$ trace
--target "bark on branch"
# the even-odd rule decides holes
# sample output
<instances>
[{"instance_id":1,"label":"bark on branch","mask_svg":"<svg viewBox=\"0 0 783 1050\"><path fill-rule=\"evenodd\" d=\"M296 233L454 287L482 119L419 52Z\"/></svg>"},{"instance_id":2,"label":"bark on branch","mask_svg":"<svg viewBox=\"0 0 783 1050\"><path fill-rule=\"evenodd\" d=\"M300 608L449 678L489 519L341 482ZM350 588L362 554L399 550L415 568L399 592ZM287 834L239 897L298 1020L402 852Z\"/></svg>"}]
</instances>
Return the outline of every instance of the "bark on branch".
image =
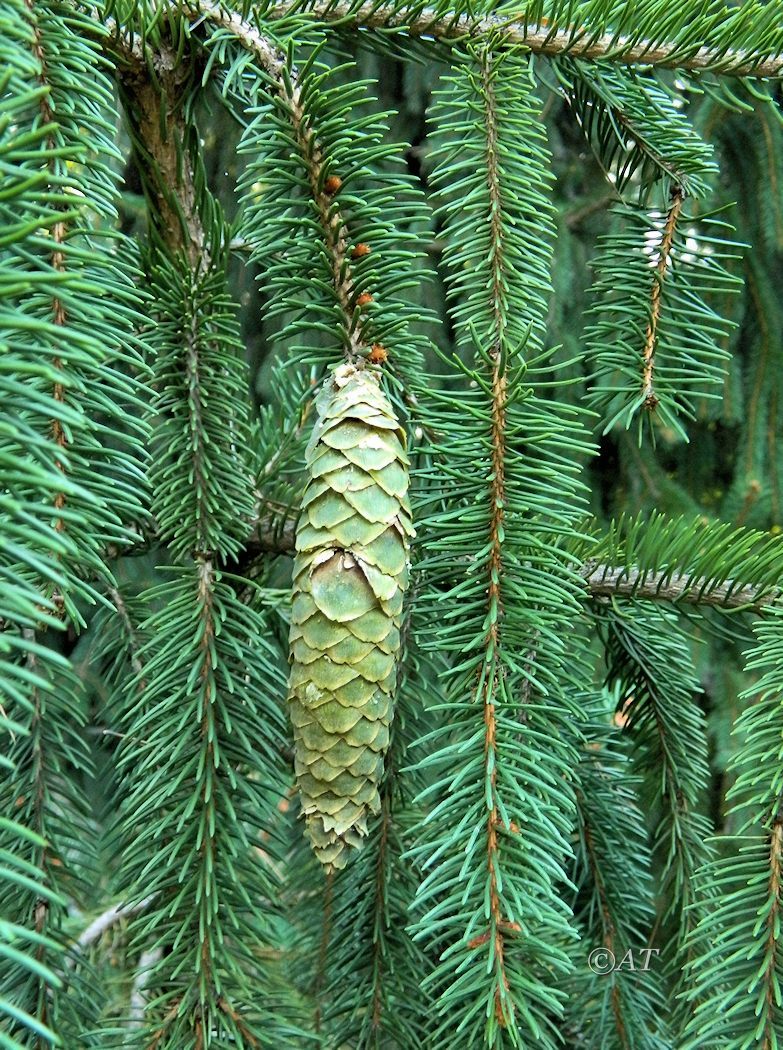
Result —
<instances>
[{"instance_id":1,"label":"bark on branch","mask_svg":"<svg viewBox=\"0 0 783 1050\"><path fill-rule=\"evenodd\" d=\"M589 560L580 567L580 574L585 578L591 598L630 598L715 606L724 609L743 609L757 613L781 596L777 588L761 588L729 579L717 584L705 578L694 578L690 573L646 570L601 564ZM251 557L267 553L286 554L294 550L295 518L277 520L262 514L257 521L247 545Z\"/></svg>"},{"instance_id":2,"label":"bark on branch","mask_svg":"<svg viewBox=\"0 0 783 1050\"><path fill-rule=\"evenodd\" d=\"M774 55L761 59L737 50L705 46L685 48L674 40L665 42L623 37L611 32L597 33L588 26L577 26L552 29L543 18L540 22L495 16L454 18L427 8L421 9L415 15L370 0L360 6L346 2L335 3L331 0L316 0L307 6L306 13L315 19L363 29L381 29L396 28L412 36L429 37L448 43L468 38L474 39L501 33L509 44L524 44L532 53L554 57L566 55L583 60L608 60L625 65L655 65L702 73L712 71L723 75L759 78L780 77L783 73L783 56ZM212 4L193 4L194 17L203 16L226 26L231 22L242 24L242 17ZM271 19L286 19L294 12L303 14L300 0L285 0L267 11L265 17ZM264 47L274 50L265 40Z\"/></svg>"},{"instance_id":3,"label":"bark on branch","mask_svg":"<svg viewBox=\"0 0 783 1050\"><path fill-rule=\"evenodd\" d=\"M728 48L684 46L674 41L653 41L619 36L611 32L597 33L588 26L561 27L554 30L544 22L528 21L523 18L481 17L448 17L426 7L415 14L369 1L360 6L329 0L317 0L307 5L306 13L314 20L359 29L395 29L416 37L427 37L449 44L468 38L475 39L501 33L509 44L524 45L533 53L550 57L567 56L588 61L609 60L621 65L659 66L698 73L714 72L719 75L760 79L783 77L783 55L775 54L763 58ZM228 8L208 3L191 3L188 14L195 22L200 18L240 31L236 34L245 46L253 39L252 50L259 56L266 51L266 68L273 73L280 62L280 52L256 29ZM144 63L143 48L139 40L108 20L109 36L101 29L100 40L107 51L125 68ZM303 15L300 0L286 0L265 11L265 19L282 20L294 13Z\"/></svg>"},{"instance_id":4,"label":"bark on branch","mask_svg":"<svg viewBox=\"0 0 783 1050\"><path fill-rule=\"evenodd\" d=\"M781 593L776 589L763 589L749 585L741 585L731 579L718 584L702 578L694 579L690 574L664 571L645 571L635 568L617 567L586 562L580 570L586 580L592 598L619 597L666 601L677 603L713 605L725 609L736 609L744 607L749 611L757 612L777 599Z\"/></svg>"}]
</instances>

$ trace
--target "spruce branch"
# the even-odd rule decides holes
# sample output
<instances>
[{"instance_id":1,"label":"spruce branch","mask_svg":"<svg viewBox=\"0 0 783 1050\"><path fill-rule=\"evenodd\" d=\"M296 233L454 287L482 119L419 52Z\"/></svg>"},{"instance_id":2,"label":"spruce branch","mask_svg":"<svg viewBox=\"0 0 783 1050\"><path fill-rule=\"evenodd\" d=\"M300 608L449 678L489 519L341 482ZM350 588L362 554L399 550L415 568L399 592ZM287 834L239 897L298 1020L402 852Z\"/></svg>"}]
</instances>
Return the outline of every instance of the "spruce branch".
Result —
<instances>
[{"instance_id":1,"label":"spruce branch","mask_svg":"<svg viewBox=\"0 0 783 1050\"><path fill-rule=\"evenodd\" d=\"M707 576L682 569L658 569L632 564L616 564L589 557L576 570L585 581L588 596L594 600L617 598L664 603L707 606L719 609L757 613L776 602L780 596L779 588L769 583L747 583L741 578ZM240 571L255 560L270 555L292 556L295 545L296 516L285 513L289 508L277 507L260 497L256 506L256 517L246 538L237 566ZM160 538L156 532L149 532L144 545L130 550L129 554L141 553ZM112 600L116 602L115 592L109 591Z\"/></svg>"},{"instance_id":2,"label":"spruce branch","mask_svg":"<svg viewBox=\"0 0 783 1050\"><path fill-rule=\"evenodd\" d=\"M645 784L640 796L651 809L654 850L660 863L660 896L662 904L659 920L666 930L660 942L668 946L667 970L676 988L683 990L683 969L689 960L688 938L701 917L710 908L710 900L699 894L697 872L713 856L708 841L712 828L704 812L704 786L708 778L707 733L705 719L694 697L699 688L687 641L671 610L661 607L641 609L615 604L597 610L597 623L604 638L608 683L619 689L617 710L631 744L631 757ZM683 1024L682 1011L673 1011L670 1022L675 1029Z\"/></svg>"},{"instance_id":3,"label":"spruce branch","mask_svg":"<svg viewBox=\"0 0 783 1050\"><path fill-rule=\"evenodd\" d=\"M656 512L630 517L621 517L594 535L589 558L581 570L588 580L592 593L599 597L604 586L627 597L661 598L675 602L704 603L727 609L747 607L756 611L775 602L780 593L780 581L783 570L783 546L777 535L699 516L685 515L675 518Z\"/></svg>"},{"instance_id":4,"label":"spruce branch","mask_svg":"<svg viewBox=\"0 0 783 1050\"><path fill-rule=\"evenodd\" d=\"M729 359L726 342L734 323L715 311L714 303L740 290L741 282L735 274L738 247L726 239L730 228L717 211L685 213L683 189L677 184L666 212L629 205L617 206L612 230L601 237L593 265L596 275L591 292L590 322L586 334L593 362L589 401L599 410L604 434L617 426L637 425L640 434L647 423L655 434L654 421L686 437L685 421L696 419L697 398L720 398Z\"/></svg>"},{"instance_id":5,"label":"spruce branch","mask_svg":"<svg viewBox=\"0 0 783 1050\"><path fill-rule=\"evenodd\" d=\"M408 9L371 2L354 3L329 0L309 0L304 10L298 0L260 5L258 20L283 21L293 14L354 29L395 31L460 47L467 40L494 39L503 45L522 45L532 53L553 57L562 56L591 61L610 61L626 65L659 66L704 74L710 72L725 76L755 78L777 78L783 75L782 47L779 39L761 39L758 47L736 47L734 41L742 38L742 21L735 10L715 2L707 12L700 4L682 8L679 31L688 41L651 37L632 31L633 21L622 22L623 11L614 13L627 32L610 27L600 15L592 26L588 10L581 25L577 16L571 24L532 15L529 19L515 15L494 14L477 17L471 14L444 12L415 3ZM204 17L237 30L248 23L236 12L211 4L190 4L193 19ZM667 22L662 7L659 22ZM261 49L267 52L270 46L265 40ZM648 14L650 25L657 20ZM274 47L269 56L274 61Z\"/></svg>"},{"instance_id":6,"label":"spruce branch","mask_svg":"<svg viewBox=\"0 0 783 1050\"><path fill-rule=\"evenodd\" d=\"M50 152L49 165L50 178L54 183L62 173L63 163L56 155L57 140L54 131L57 127L51 105L51 92L46 51L40 28L35 18L34 0L25 0L32 28L31 48L40 69L39 81L47 90L40 95L39 108L42 125L54 129L47 139L46 148ZM45 232L54 242L50 253L51 265L55 274L62 274L66 269L63 247L68 231L68 221L61 219ZM61 299L55 295L51 301L51 321L59 329L67 324L66 313ZM66 431L60 416L56 415L51 424L52 437L57 446L62 449L67 445ZM53 400L60 407L65 399L65 387L59 379L53 385ZM65 506L66 496L62 490L54 494L54 506L59 511ZM57 372L63 372L63 362L59 356L53 356L52 367ZM54 528L60 533L65 527L64 517L57 517ZM61 460L56 460L56 467L64 473L65 467ZM62 203L58 209L64 212L65 208ZM60 606L60 613L64 614L64 607Z\"/></svg>"},{"instance_id":7,"label":"spruce branch","mask_svg":"<svg viewBox=\"0 0 783 1050\"><path fill-rule=\"evenodd\" d=\"M603 945L611 953L611 957L616 958L617 945L616 940L616 932L603 875L593 839L593 835L589 820L586 815L587 809L584 796L577 788L576 795L577 801L581 808L582 818L582 832L586 856L592 881L596 891L603 930ZM620 1045L624 1050L628 1050L629 1045L619 984L615 978L612 982L611 999L611 1006L616 1034Z\"/></svg>"},{"instance_id":8,"label":"spruce branch","mask_svg":"<svg viewBox=\"0 0 783 1050\"><path fill-rule=\"evenodd\" d=\"M201 867L197 897L200 901L200 944L199 948L198 997L202 1015L208 1016L208 1004L216 988L216 973L215 944L207 934L219 899L219 888L215 879L217 845L216 836L216 803L213 786L220 774L218 769L216 712L212 699L215 669L214 660L215 621L214 600L214 568L210 559L205 557L199 561L197 570L200 628L199 687L202 695L198 706L201 712L200 739L202 759L200 763L201 781L199 848Z\"/></svg>"},{"instance_id":9,"label":"spruce branch","mask_svg":"<svg viewBox=\"0 0 783 1050\"><path fill-rule=\"evenodd\" d=\"M769 903L764 920L767 932L763 984L765 991L764 1030L762 1045L763 1050L772 1050L778 1043L777 1030L780 1025L778 1017L781 1007L779 992L778 971L781 965L781 951L780 936L783 887L783 815L780 806L774 818L769 835L769 880L767 892L767 899Z\"/></svg>"},{"instance_id":10,"label":"spruce branch","mask_svg":"<svg viewBox=\"0 0 783 1050\"><path fill-rule=\"evenodd\" d=\"M566 99L592 147L599 163L617 195L629 191L643 199L662 181L680 188L685 196L705 196L717 171L712 145L698 135L681 109L681 101L671 95L653 72L563 59L553 62L553 71L560 81Z\"/></svg>"},{"instance_id":11,"label":"spruce branch","mask_svg":"<svg viewBox=\"0 0 783 1050\"><path fill-rule=\"evenodd\" d=\"M705 1046L759 1045L770 1050L780 1043L783 1029L779 990L783 965L780 918L783 910L783 809L780 670L783 651L783 610L777 604L766 609L754 628L757 643L746 660L748 670L760 672L756 681L740 695L746 703L733 728L740 744L732 756L729 769L737 776L727 796L740 821L737 833L716 839L718 857L701 870L699 881L713 893L688 941L689 954L687 1000L690 1006L682 1050Z\"/></svg>"},{"instance_id":12,"label":"spruce branch","mask_svg":"<svg viewBox=\"0 0 783 1050\"><path fill-rule=\"evenodd\" d=\"M0 279L2 283L3 487L2 495L3 659L3 731L12 726L3 761L13 772L0 787L3 811L17 817L2 826L3 877L12 872L4 913L25 929L10 939L31 945L29 973L0 952L3 1011L12 1013L11 1035L30 1028L37 1045L49 1044L48 1026L69 1043L92 1024L93 996L80 987L76 995L60 995L50 972L51 961L65 948L61 930L68 900L83 902L87 895L90 841L80 780L90 774L90 759L84 733L83 688L49 631L84 627L84 607L99 596L90 578L105 581L109 574L102 553L108 542L128 542L127 518L140 510L140 423L124 420L124 409L136 400L139 382L130 376L138 362L133 326L139 321L132 258L114 259L101 234L112 218L117 186L110 165L117 153L109 138L110 88L95 44L81 35L88 18L68 5L48 0L25 0L3 8L2 79L3 239ZM14 868L24 869L35 878L13 879Z\"/></svg>"},{"instance_id":13,"label":"spruce branch","mask_svg":"<svg viewBox=\"0 0 783 1050\"><path fill-rule=\"evenodd\" d=\"M138 63L117 69L117 75L124 97L126 110L131 118L134 148L137 154L137 165L147 192L155 205L149 209L150 219L162 245L173 255L183 253L193 273L209 270L209 263L203 219L198 203L193 158L186 146L186 134L181 109L192 78L190 62L181 60L174 48L162 44L148 56L146 50L138 55ZM146 60L147 56L157 75L154 80L147 75Z\"/></svg>"},{"instance_id":14,"label":"spruce branch","mask_svg":"<svg viewBox=\"0 0 783 1050\"><path fill-rule=\"evenodd\" d=\"M663 285L667 275L667 269L671 264L671 255L677 222L683 205L684 194L680 186L675 185L672 190L671 201L667 214L658 251L658 258L653 275L649 318L642 355L642 392L643 406L652 412L659 402L654 385L655 355L658 326L660 314Z\"/></svg>"},{"instance_id":15,"label":"spruce branch","mask_svg":"<svg viewBox=\"0 0 783 1050\"><path fill-rule=\"evenodd\" d=\"M606 723L603 697L586 694L583 701L600 720L590 725L589 744L583 748L577 768L575 795L578 808L576 862L570 875L575 887L574 914L582 935L583 953L605 948L615 960L621 960L632 944L638 950L647 942L654 913L651 862L643 816L638 804L638 778L629 773L629 760L620 747L619 733ZM669 1046L667 1019L662 1016L663 988L658 975L650 969L640 972L620 966L607 973L593 974L590 967L578 968L570 978L567 1022L590 1044L596 1041L623 1048Z\"/></svg>"},{"instance_id":16,"label":"spruce branch","mask_svg":"<svg viewBox=\"0 0 783 1050\"><path fill-rule=\"evenodd\" d=\"M578 572L585 580L590 597L594 599L633 598L637 600L712 606L726 610L736 609L756 613L778 599L778 589L765 585L746 584L740 579L717 579L694 574L684 570L654 570L631 565L613 565L589 559L579 567ZM296 518L272 513L262 509L245 545L248 560L265 554L291 554L294 549Z\"/></svg>"},{"instance_id":17,"label":"spruce branch","mask_svg":"<svg viewBox=\"0 0 783 1050\"><path fill-rule=\"evenodd\" d=\"M573 760L571 731L554 728L575 718L557 678L566 621L578 611L578 585L553 537L572 534L579 501L565 456L555 451L566 432L572 448L582 448L579 420L550 416L551 404L537 395L535 362L541 349L550 279L551 210L546 148L527 58L477 43L458 55L455 68L435 95L430 177L442 230L447 299L460 353L450 360L459 388L421 392L433 426L419 520L427 538L420 550L420 610L432 622L419 637L448 659L444 725L432 733L432 753L421 763L436 776L419 800L429 808L411 852L422 868L415 932L438 961L425 983L437 999L439 1046L458 1041L501 1047L534 1038L547 1047L555 1045L554 1018L562 1011L557 993L540 978L544 972L566 974L570 968L564 948L574 933L553 889L562 875L575 807L559 772ZM556 475L564 488L555 496L544 480ZM520 464L536 462L534 487ZM542 754L539 744L544 737L556 743ZM523 184L529 194L522 202L515 189ZM556 781L560 786L557 803L551 790Z\"/></svg>"},{"instance_id":18,"label":"spruce branch","mask_svg":"<svg viewBox=\"0 0 783 1050\"><path fill-rule=\"evenodd\" d=\"M497 118L494 83L497 71L488 49L480 49L478 57L486 133L486 165L490 220L490 254L491 308L493 315L492 343L488 349L491 373L491 471L488 498L490 511L487 607L488 628L485 643L488 666L475 698L483 703L485 734L485 777L491 802L486 816L486 848L489 879L489 938L494 943L490 955L495 973L494 1007L498 1024L503 1028L514 1018L514 1000L507 995L509 984L505 966L505 930L508 926L498 885L498 875L501 862L498 828L503 823L498 811L496 779L499 761L495 711L500 676L503 672L498 659L503 608L502 585L505 571L503 543L506 499L505 465L506 455L506 410L508 394L504 355L507 264L504 255L503 196L500 185Z\"/></svg>"},{"instance_id":19,"label":"spruce branch","mask_svg":"<svg viewBox=\"0 0 783 1050\"><path fill-rule=\"evenodd\" d=\"M259 991L272 985L271 970L258 962L272 937L272 922L262 917L259 899L275 900L276 842L257 850L252 830L270 819L271 802L281 791L279 712L271 706L281 684L259 615L240 605L221 568L240 553L253 507L247 379L234 306L227 291L229 227L208 188L192 108L196 93L190 61L181 61L175 46L161 42L152 60L157 78L124 68L120 80L151 219L150 274L155 291L154 430L153 507L160 534L178 562L175 581L145 596L156 612L141 628L149 639L133 658L139 696L127 712L121 762L128 771L122 830L126 840L123 874L127 899L154 895L148 913L130 923L135 946L149 953L145 1046L201 1049L224 1037L247 1047L257 1046L267 1008ZM137 841L142 819L155 825L159 865L151 874L149 858ZM175 857L180 873L177 887L166 880L167 865ZM172 776L169 789L156 788L163 767ZM183 782L178 763L185 761L190 772ZM114 600L122 621L123 602Z\"/></svg>"},{"instance_id":20,"label":"spruce branch","mask_svg":"<svg viewBox=\"0 0 783 1050\"><path fill-rule=\"evenodd\" d=\"M597 599L614 597L688 604L701 604L726 609L742 609L748 612L757 612L777 599L777 590L748 585L731 579L719 582L702 577L695 578L688 572L652 571L631 567L604 565L589 561L580 566L579 572L585 578L591 598Z\"/></svg>"},{"instance_id":21,"label":"spruce branch","mask_svg":"<svg viewBox=\"0 0 783 1050\"><path fill-rule=\"evenodd\" d=\"M30 791L33 801L27 825L34 828L45 840L48 824L47 811L52 805L49 766L51 761L42 731L43 706L40 688L33 688L30 699L32 704L30 721L29 758L31 765ZM52 130L46 140L49 180L55 185L64 170L64 162L57 157L57 125L51 105L51 89L46 49L40 27L36 18L33 0L25 0L32 33L31 50L39 69L39 80L44 89L38 103L41 123ZM51 915L51 902L43 894L35 901L33 911L33 926L38 942L34 955L39 967L43 967L47 954L46 935L56 931L60 917L58 908ZM43 232L53 242L50 254L51 268L57 276L63 274L66 268L63 247L68 231L68 222L63 217ZM38 979L36 1019L45 1030L51 1025L51 992L47 978L41 975ZM49 885L58 884L53 878L52 863L63 864L47 841L33 861L46 876ZM53 384L52 399L59 409L65 400L65 388L58 375L63 372L63 361L56 353L52 361L52 367L58 377ZM60 297L56 295L51 298L51 323L58 329L67 325L66 313ZM51 420L51 436L58 449L64 449L67 444L66 431L59 413ZM60 618L66 614L62 596L50 583L45 592L47 598L53 602ZM37 675L37 660L34 648L29 648L26 659L27 667L33 677ZM53 494L53 506L58 513L65 506L66 496L62 488ZM55 531L62 532L65 527L65 518L59 515L54 522ZM35 642L35 632L25 627L21 633L30 642ZM65 473L64 459L59 458L54 461L58 471ZM65 202L59 204L58 210L65 214ZM60 340L68 338L65 332Z\"/></svg>"},{"instance_id":22,"label":"spruce branch","mask_svg":"<svg viewBox=\"0 0 783 1050\"><path fill-rule=\"evenodd\" d=\"M331 169L330 158L325 153L317 134L317 122L308 109L298 71L281 51L252 24L235 12L225 10L218 5L205 4L197 8L199 14L215 25L229 30L267 73L289 118L300 161L306 173L311 197L316 209L325 249L331 270L331 280L340 315L346 354L349 360L357 361L367 356L372 344L364 330L367 316L359 307L352 262L371 250L364 242L352 246L346 218L339 204L339 192L343 182L340 175Z\"/></svg>"},{"instance_id":23,"label":"spruce branch","mask_svg":"<svg viewBox=\"0 0 783 1050\"><path fill-rule=\"evenodd\" d=\"M154 376L156 425L153 435L152 485L154 489L153 508L159 531L176 555L235 555L246 533L245 524L253 514L249 468L250 428L246 368L241 353L235 306L226 290L229 230L216 201L206 187L196 129L185 110L194 90L192 65L180 57L174 46L161 44L156 53L154 81L138 70L121 70L120 84L149 209L153 237L149 268L157 296L155 329L149 340L155 344Z\"/></svg>"}]
</instances>

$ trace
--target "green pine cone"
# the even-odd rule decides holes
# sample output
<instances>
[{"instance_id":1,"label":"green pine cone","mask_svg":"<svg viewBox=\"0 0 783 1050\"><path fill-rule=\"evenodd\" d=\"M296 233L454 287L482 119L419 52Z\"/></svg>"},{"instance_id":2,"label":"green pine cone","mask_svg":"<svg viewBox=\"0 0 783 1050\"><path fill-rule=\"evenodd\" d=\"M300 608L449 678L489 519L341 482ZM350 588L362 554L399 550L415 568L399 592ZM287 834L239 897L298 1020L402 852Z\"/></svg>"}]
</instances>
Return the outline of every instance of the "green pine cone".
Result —
<instances>
[{"instance_id":1,"label":"green pine cone","mask_svg":"<svg viewBox=\"0 0 783 1050\"><path fill-rule=\"evenodd\" d=\"M292 664L289 697L295 741L295 767L308 836L320 861L330 870L346 866L350 847L358 848L367 832L367 818L380 810L379 790L392 717L403 600L409 569L409 539L413 534L408 496L408 459L405 453L405 435L374 373L347 364L337 367L316 400L318 415L306 452L308 475L296 537L290 643Z\"/></svg>"}]
</instances>

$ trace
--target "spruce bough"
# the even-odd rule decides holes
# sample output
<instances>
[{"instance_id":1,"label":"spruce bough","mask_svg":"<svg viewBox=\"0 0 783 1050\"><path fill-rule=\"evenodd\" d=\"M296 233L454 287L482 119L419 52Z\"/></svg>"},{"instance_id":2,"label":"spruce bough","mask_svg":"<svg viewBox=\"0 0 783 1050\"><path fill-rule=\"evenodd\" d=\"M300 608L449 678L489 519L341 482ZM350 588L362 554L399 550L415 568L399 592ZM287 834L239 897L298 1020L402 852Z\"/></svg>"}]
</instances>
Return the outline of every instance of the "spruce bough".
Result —
<instances>
[{"instance_id":1,"label":"spruce bough","mask_svg":"<svg viewBox=\"0 0 783 1050\"><path fill-rule=\"evenodd\" d=\"M346 866L350 849L359 847L368 831L368 815L380 812L379 790L392 719L404 591L409 575L409 538L413 533L408 495L408 458L405 452L405 435L373 372L345 363L328 378L317 400L318 415L306 452L308 476L296 538L290 644L291 649L290 712L296 740L295 767L308 836L320 861L330 870Z\"/></svg>"},{"instance_id":2,"label":"spruce bough","mask_svg":"<svg viewBox=\"0 0 783 1050\"><path fill-rule=\"evenodd\" d=\"M74 4L73 0L0 0L0 1019L2 1050L255 1050L272 1045L291 1050L561 1050L731 1050L783 1046L783 777L783 460L777 453L783 418L783 251L781 86L783 75L783 27L777 5L696 0L530 6L302 3ZM596 947L637 958L647 945L660 965L594 975L587 961ZM416 443L409 484L404 434L384 390ZM284 739L287 715L296 736L295 768ZM407 585L411 516L419 539Z\"/></svg>"}]
</instances>

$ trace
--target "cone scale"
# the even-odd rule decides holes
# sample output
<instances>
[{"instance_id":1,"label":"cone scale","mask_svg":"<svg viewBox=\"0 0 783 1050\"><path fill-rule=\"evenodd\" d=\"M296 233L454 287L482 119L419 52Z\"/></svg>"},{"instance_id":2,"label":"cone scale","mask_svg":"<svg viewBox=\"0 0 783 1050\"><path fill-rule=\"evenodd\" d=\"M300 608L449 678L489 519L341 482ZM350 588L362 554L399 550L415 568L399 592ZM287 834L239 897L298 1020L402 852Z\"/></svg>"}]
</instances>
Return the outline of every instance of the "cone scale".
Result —
<instances>
[{"instance_id":1,"label":"cone scale","mask_svg":"<svg viewBox=\"0 0 783 1050\"><path fill-rule=\"evenodd\" d=\"M380 811L379 789L392 719L404 591L409 575L409 541L413 533L408 495L408 459L405 453L405 435L374 373L347 363L335 369L316 400L317 418L305 453L308 476L296 535L290 640L291 662L289 705L295 740L295 768L308 839L327 871L344 867L353 849L359 848L368 831L368 817Z\"/></svg>"}]
</instances>

